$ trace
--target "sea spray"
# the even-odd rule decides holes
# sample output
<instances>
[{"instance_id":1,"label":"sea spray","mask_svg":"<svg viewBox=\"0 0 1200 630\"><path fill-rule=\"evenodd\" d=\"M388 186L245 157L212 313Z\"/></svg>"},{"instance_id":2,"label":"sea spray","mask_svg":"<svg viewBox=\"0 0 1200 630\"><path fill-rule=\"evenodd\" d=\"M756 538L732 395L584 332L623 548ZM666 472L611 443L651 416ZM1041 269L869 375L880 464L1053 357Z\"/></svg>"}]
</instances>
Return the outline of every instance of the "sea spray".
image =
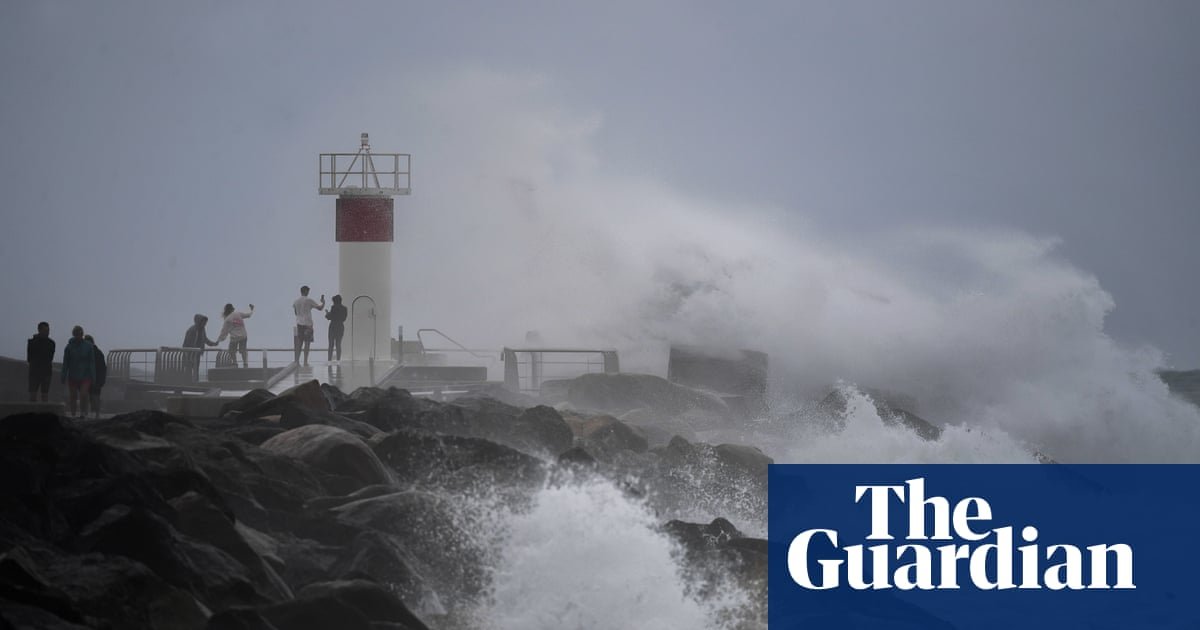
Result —
<instances>
[{"instance_id":1,"label":"sea spray","mask_svg":"<svg viewBox=\"0 0 1200 630\"><path fill-rule=\"evenodd\" d=\"M727 590L711 601L699 601L682 574L676 544L658 528L662 525L645 505L606 480L594 477L548 485L535 495L528 509L507 513L497 524L497 542L501 550L493 571L490 597L476 615L480 626L492 630L527 630L568 628L586 630L687 629L724 628L728 611L741 602L740 594Z\"/></svg>"},{"instance_id":2,"label":"sea spray","mask_svg":"<svg viewBox=\"0 0 1200 630\"><path fill-rule=\"evenodd\" d=\"M1035 450L998 429L983 429L954 425L943 427L940 437L935 440L926 440L907 427L885 422L870 397L851 385L843 384L841 390L848 403L837 424L827 413L814 409L790 417L790 425L774 425L775 440L761 434L765 450L780 463L1033 463L1037 460Z\"/></svg>"}]
</instances>

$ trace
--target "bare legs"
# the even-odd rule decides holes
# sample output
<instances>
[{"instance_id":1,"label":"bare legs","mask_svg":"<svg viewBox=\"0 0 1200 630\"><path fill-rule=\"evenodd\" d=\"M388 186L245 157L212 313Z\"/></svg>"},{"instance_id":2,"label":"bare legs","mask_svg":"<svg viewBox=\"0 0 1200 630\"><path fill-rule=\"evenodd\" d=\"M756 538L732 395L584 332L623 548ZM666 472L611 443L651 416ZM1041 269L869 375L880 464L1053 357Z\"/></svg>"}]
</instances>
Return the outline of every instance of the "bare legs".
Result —
<instances>
[{"instance_id":1,"label":"bare legs","mask_svg":"<svg viewBox=\"0 0 1200 630\"><path fill-rule=\"evenodd\" d=\"M80 410L82 417L86 417L89 413L90 387L90 383L85 381L77 385L69 385L69 401L68 405L69 411L72 417L76 417L76 413L77 405Z\"/></svg>"}]
</instances>

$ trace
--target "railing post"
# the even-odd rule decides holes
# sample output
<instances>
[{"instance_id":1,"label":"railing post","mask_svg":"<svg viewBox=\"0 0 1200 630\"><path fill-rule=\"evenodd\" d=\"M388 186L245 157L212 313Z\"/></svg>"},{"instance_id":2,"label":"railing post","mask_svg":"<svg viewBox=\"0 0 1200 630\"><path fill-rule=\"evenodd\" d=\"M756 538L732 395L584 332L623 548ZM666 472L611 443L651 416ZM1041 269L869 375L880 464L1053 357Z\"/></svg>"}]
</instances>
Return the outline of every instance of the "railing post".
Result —
<instances>
[{"instance_id":1,"label":"railing post","mask_svg":"<svg viewBox=\"0 0 1200 630\"><path fill-rule=\"evenodd\" d=\"M518 366L516 354L512 349L506 347L502 349L502 360L505 364L504 369L504 388L513 392L520 392L520 384Z\"/></svg>"},{"instance_id":2,"label":"railing post","mask_svg":"<svg viewBox=\"0 0 1200 630\"><path fill-rule=\"evenodd\" d=\"M604 373L609 374L615 374L619 373L619 361L617 352L613 351L604 351L602 352L604 367Z\"/></svg>"}]
</instances>

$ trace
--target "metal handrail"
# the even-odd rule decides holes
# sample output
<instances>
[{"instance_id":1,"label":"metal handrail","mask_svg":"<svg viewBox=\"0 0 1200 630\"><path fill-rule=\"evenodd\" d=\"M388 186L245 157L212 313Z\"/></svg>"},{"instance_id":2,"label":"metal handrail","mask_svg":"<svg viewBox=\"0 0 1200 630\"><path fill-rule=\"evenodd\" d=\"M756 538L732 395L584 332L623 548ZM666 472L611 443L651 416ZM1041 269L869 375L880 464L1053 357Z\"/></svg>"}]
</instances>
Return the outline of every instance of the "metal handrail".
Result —
<instances>
[{"instance_id":1,"label":"metal handrail","mask_svg":"<svg viewBox=\"0 0 1200 630\"><path fill-rule=\"evenodd\" d=\"M212 347L200 348L185 348L177 346L162 346L154 348L114 348L109 350L107 354L114 357L114 369L110 370L110 378L142 382L150 382L154 381L160 351L191 351L202 352L197 378L199 383L208 382L202 376L215 366L212 358L223 352L228 352L225 348ZM248 353L261 353L263 370L271 367L270 354L286 355L286 362L281 359L275 366L287 366L293 362L294 348L247 348ZM328 348L312 348L317 352L325 352Z\"/></svg>"},{"instance_id":2,"label":"metal handrail","mask_svg":"<svg viewBox=\"0 0 1200 630\"><path fill-rule=\"evenodd\" d=\"M567 365L586 366L585 373L589 373L599 364L604 374L619 374L619 358L616 350L569 348L513 348L505 347L502 351L502 359L505 363L504 372L504 385L506 389L517 392L524 391L539 391L545 377L541 368L545 365ZM543 354L596 354L600 355L601 361L597 364L590 358L583 361L559 361L547 362L542 358ZM523 378L520 373L520 365L530 365L530 374L526 377L529 381L529 387L522 387L521 382ZM518 353L527 353L531 358L527 361L520 361L517 357Z\"/></svg>"},{"instance_id":3,"label":"metal handrail","mask_svg":"<svg viewBox=\"0 0 1200 630\"><path fill-rule=\"evenodd\" d=\"M463 345L439 330L434 328L422 328L417 331L417 338L425 352L424 342L420 335L424 332L430 332L435 333L458 347L458 349L480 359L493 360L493 357L477 354L476 351L467 348ZM433 351L439 351L440 349L431 349Z\"/></svg>"}]
</instances>

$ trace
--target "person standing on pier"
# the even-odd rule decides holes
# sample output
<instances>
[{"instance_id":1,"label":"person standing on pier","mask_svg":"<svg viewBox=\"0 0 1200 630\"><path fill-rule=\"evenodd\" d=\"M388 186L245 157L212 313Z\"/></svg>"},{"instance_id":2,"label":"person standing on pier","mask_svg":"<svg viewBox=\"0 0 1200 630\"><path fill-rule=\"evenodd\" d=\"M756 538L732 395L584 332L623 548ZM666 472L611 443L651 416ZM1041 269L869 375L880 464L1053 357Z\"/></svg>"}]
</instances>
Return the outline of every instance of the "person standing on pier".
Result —
<instances>
[{"instance_id":1,"label":"person standing on pier","mask_svg":"<svg viewBox=\"0 0 1200 630\"><path fill-rule=\"evenodd\" d=\"M64 350L61 381L68 386L69 396L68 408L72 417L82 418L87 416L90 398L90 387L95 378L94 346L84 338L84 329L77 324L72 330L72 337L68 342ZM77 404L82 413L76 417Z\"/></svg>"},{"instance_id":2,"label":"person standing on pier","mask_svg":"<svg viewBox=\"0 0 1200 630\"><path fill-rule=\"evenodd\" d=\"M96 345L93 336L89 334L84 336L85 340L93 345L93 351L95 370L95 377L89 392L92 411L96 419L99 419L100 413L100 406L101 391L106 382L107 368L106 360L103 352Z\"/></svg>"},{"instance_id":3,"label":"person standing on pier","mask_svg":"<svg viewBox=\"0 0 1200 630\"><path fill-rule=\"evenodd\" d=\"M327 361L334 361L336 347L336 360L340 361L344 331L344 324L348 315L347 309L342 303L342 298L339 294L331 297L332 303L325 317L329 320L328 333L329 344Z\"/></svg>"},{"instance_id":4,"label":"person standing on pier","mask_svg":"<svg viewBox=\"0 0 1200 630\"><path fill-rule=\"evenodd\" d=\"M27 343L27 360L29 367L29 390L30 402L36 402L38 393L40 391L41 402L47 402L50 383L52 379L52 367L56 346L55 342L49 337L49 324L43 321L37 324L37 334L30 338Z\"/></svg>"},{"instance_id":5,"label":"person standing on pier","mask_svg":"<svg viewBox=\"0 0 1200 630\"><path fill-rule=\"evenodd\" d=\"M242 356L243 367L248 368L248 354L247 345L248 335L245 327L244 320L252 316L255 308L253 304L249 304L249 312L236 311L232 304L227 303L224 308L223 313L224 322L217 341L218 344L228 336L230 340L229 351L231 357L236 367L238 351Z\"/></svg>"},{"instance_id":6,"label":"person standing on pier","mask_svg":"<svg viewBox=\"0 0 1200 630\"><path fill-rule=\"evenodd\" d=\"M194 314L194 325L187 329L182 345L183 348L187 348L200 349L195 354L194 360L196 372L199 375L199 366L206 347L217 346L218 342L210 340L207 336L206 328L209 318L202 314Z\"/></svg>"},{"instance_id":7,"label":"person standing on pier","mask_svg":"<svg viewBox=\"0 0 1200 630\"><path fill-rule=\"evenodd\" d=\"M296 318L296 323L294 335L294 361L299 365L302 348L304 357L304 366L308 366L310 346L313 339L313 329L312 310L325 311L325 299L323 293L319 303L308 297L310 289L308 286L302 286L300 290L301 295L293 304L294 313Z\"/></svg>"}]
</instances>

